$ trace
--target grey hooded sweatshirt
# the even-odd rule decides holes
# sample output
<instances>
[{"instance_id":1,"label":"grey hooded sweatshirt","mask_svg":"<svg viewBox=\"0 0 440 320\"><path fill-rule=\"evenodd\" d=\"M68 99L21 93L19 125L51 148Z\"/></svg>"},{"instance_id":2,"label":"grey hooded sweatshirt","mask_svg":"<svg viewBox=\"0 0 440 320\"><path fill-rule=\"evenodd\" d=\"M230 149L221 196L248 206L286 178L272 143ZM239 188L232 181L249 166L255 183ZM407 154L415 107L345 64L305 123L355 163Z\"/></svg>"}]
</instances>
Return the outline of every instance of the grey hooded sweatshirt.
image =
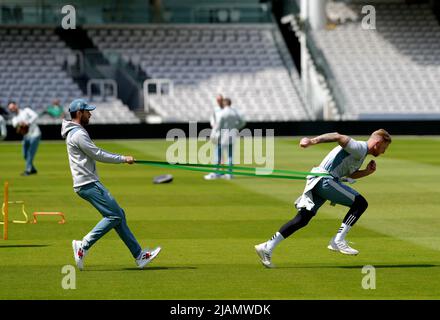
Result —
<instances>
[{"instance_id":1,"label":"grey hooded sweatshirt","mask_svg":"<svg viewBox=\"0 0 440 320\"><path fill-rule=\"evenodd\" d=\"M66 139L67 150L69 158L69 162L73 180L73 186L76 192L80 187L95 181L99 181L95 161L110 163L125 163L125 157L121 155L110 153L99 148L93 143L84 127L71 121L63 120L61 132L62 137Z\"/></svg>"}]
</instances>

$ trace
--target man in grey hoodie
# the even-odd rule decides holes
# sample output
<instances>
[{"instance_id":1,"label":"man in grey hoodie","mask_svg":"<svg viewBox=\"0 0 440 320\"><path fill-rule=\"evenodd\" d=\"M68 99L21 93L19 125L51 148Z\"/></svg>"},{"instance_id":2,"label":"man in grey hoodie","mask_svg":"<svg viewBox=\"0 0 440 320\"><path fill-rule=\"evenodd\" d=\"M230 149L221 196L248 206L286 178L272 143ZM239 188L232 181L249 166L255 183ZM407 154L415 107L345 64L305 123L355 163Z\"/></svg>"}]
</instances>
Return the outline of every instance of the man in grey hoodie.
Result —
<instances>
[{"instance_id":1,"label":"man in grey hoodie","mask_svg":"<svg viewBox=\"0 0 440 320\"><path fill-rule=\"evenodd\" d=\"M63 120L61 133L66 142L73 182L74 191L82 198L89 202L102 214L103 218L81 241L73 240L72 243L75 261L79 269L82 270L85 257L90 247L110 230L114 229L129 249L134 258L139 268L142 268L155 258L159 253L161 249L160 247L150 250L146 249L142 250L139 244L127 225L125 214L123 210L105 187L100 182L97 173L95 161L110 163L124 163L133 164L135 159L131 156L126 156L110 153L97 147L90 138L84 126L88 124L91 116L91 111L97 108L88 104L86 100L82 99L76 99L69 105L69 110L72 120L70 121Z\"/></svg>"}]
</instances>

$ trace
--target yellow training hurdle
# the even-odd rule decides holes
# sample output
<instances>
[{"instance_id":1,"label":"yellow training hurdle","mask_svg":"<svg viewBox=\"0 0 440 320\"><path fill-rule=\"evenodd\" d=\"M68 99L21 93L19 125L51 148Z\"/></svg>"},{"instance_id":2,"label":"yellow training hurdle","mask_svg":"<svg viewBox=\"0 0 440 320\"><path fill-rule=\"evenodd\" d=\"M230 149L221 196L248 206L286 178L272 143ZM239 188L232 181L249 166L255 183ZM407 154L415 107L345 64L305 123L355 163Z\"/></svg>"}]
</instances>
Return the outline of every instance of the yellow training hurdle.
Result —
<instances>
[{"instance_id":1,"label":"yellow training hurdle","mask_svg":"<svg viewBox=\"0 0 440 320\"><path fill-rule=\"evenodd\" d=\"M25 219L23 220L13 220L12 223L23 224L25 224L29 222L29 219L27 214L25 210L25 202L23 201L8 201L8 208L10 204L21 205L21 211ZM0 224L4 224L6 220L6 206L7 208L6 202L3 202L2 207L2 214L4 218L4 221L1 221ZM8 211L10 214L9 210Z\"/></svg>"},{"instance_id":2,"label":"yellow training hurdle","mask_svg":"<svg viewBox=\"0 0 440 320\"><path fill-rule=\"evenodd\" d=\"M9 217L10 211L9 209L10 205L21 205L21 212L24 216L24 220L12 220L12 223L21 224L25 224L29 222L29 219L27 214L25 210L25 202L20 200L21 201L9 201L9 183L7 180L4 185L4 199L2 205L2 215L3 221L0 221L0 225L3 225L3 238L4 240L8 240L8 231Z\"/></svg>"}]
</instances>

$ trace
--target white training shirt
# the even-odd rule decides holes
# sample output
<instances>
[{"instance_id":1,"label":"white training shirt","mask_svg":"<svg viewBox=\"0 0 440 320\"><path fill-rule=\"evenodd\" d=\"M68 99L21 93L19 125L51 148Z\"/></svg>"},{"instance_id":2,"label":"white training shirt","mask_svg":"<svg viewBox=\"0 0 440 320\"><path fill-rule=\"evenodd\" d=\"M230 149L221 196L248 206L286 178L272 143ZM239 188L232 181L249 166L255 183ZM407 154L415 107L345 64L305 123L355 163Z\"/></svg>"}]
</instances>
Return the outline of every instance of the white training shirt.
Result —
<instances>
[{"instance_id":1,"label":"white training shirt","mask_svg":"<svg viewBox=\"0 0 440 320\"><path fill-rule=\"evenodd\" d=\"M121 155L111 153L99 148L93 143L85 129L80 125L71 121L62 120L62 135L66 140L67 149L69 158L69 162L73 180L73 186L76 192L80 186L82 186L92 182L99 181L99 179L96 167L96 161L108 163L121 163L125 162L125 157Z\"/></svg>"},{"instance_id":2,"label":"white training shirt","mask_svg":"<svg viewBox=\"0 0 440 320\"><path fill-rule=\"evenodd\" d=\"M4 140L6 138L7 134L6 122L4 118L0 114L0 140Z\"/></svg>"},{"instance_id":3,"label":"white training shirt","mask_svg":"<svg viewBox=\"0 0 440 320\"><path fill-rule=\"evenodd\" d=\"M324 170L333 176L338 178L343 177L349 176L358 170L361 166L367 156L368 148L367 142L363 141L357 141L352 138L351 137L348 143L344 149L340 146L335 147L324 159L319 166L319 168Z\"/></svg>"},{"instance_id":4,"label":"white training shirt","mask_svg":"<svg viewBox=\"0 0 440 320\"><path fill-rule=\"evenodd\" d=\"M215 107L213 112L210 118L210 122L211 128L214 128L217 122L219 115L219 113L223 110L218 106L216 107Z\"/></svg>"},{"instance_id":5,"label":"white training shirt","mask_svg":"<svg viewBox=\"0 0 440 320\"><path fill-rule=\"evenodd\" d=\"M242 129L246 123L243 118L238 111L231 107L224 107L218 114L217 122L215 125L211 136L215 139L219 139L221 136L221 144L225 145L229 144L229 138L234 138L238 135L238 130Z\"/></svg>"},{"instance_id":6,"label":"white training shirt","mask_svg":"<svg viewBox=\"0 0 440 320\"><path fill-rule=\"evenodd\" d=\"M368 143L363 141L359 142L351 138L345 148L338 146L333 149L324 159L319 166L312 169L311 172L316 173L328 173L337 178L348 177L359 169L367 156L368 150ZM294 202L297 209L305 208L308 210L312 210L314 206L312 190L320 180L324 178L323 176L307 176L307 182L302 195Z\"/></svg>"},{"instance_id":7,"label":"white training shirt","mask_svg":"<svg viewBox=\"0 0 440 320\"><path fill-rule=\"evenodd\" d=\"M28 133L23 137L28 138L32 138L39 137L41 134L39 127L36 122L38 118L38 114L36 112L29 108L25 108L22 110L18 109L18 114L12 118L12 125L15 129L20 123L26 123L29 125L29 129Z\"/></svg>"}]
</instances>

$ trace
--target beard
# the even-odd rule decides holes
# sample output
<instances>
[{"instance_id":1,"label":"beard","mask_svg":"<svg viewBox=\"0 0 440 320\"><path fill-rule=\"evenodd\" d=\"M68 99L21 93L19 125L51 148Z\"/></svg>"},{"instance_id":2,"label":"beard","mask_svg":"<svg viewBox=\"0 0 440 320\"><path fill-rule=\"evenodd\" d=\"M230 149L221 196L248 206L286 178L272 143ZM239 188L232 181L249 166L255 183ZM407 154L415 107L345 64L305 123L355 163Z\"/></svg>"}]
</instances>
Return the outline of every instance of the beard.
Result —
<instances>
[{"instance_id":1,"label":"beard","mask_svg":"<svg viewBox=\"0 0 440 320\"><path fill-rule=\"evenodd\" d=\"M82 116L80 122L82 126L84 126L88 124L89 122L89 118L88 118L84 116Z\"/></svg>"}]
</instances>

